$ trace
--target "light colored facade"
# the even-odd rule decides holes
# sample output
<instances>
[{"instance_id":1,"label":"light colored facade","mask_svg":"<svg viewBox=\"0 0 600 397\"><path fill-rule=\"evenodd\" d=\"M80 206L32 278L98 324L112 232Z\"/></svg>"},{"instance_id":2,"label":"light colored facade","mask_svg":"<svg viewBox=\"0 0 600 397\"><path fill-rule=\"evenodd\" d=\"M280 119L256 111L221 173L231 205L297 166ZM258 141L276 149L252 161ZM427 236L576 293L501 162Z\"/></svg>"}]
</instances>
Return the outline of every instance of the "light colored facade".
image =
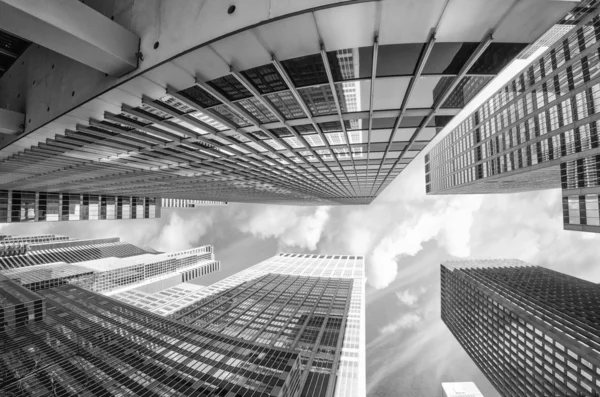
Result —
<instances>
[{"instance_id":1,"label":"light colored facade","mask_svg":"<svg viewBox=\"0 0 600 397\"><path fill-rule=\"evenodd\" d=\"M343 343L341 348L341 352L335 390L335 397L362 397L366 395L365 318L365 265L363 256L333 255L314 255L287 253L281 253L273 257L248 268L207 287L194 292L181 299L197 301L238 286L244 283L270 274L299 276L320 278L349 279L353 280L351 295Z\"/></svg>"},{"instance_id":2,"label":"light colored facade","mask_svg":"<svg viewBox=\"0 0 600 397\"><path fill-rule=\"evenodd\" d=\"M426 190L427 194L455 194L512 193L557 188L562 188L563 220L565 230L600 232L599 198L600 194L600 93L599 22L600 10L594 1L586 0L551 34L565 34L561 39L551 38L555 43L523 71L498 91L444 138L425 156Z\"/></svg>"},{"instance_id":3,"label":"light colored facade","mask_svg":"<svg viewBox=\"0 0 600 397\"><path fill-rule=\"evenodd\" d=\"M479 390L476 385L472 382L443 382L442 385L442 397L484 397Z\"/></svg>"}]
</instances>

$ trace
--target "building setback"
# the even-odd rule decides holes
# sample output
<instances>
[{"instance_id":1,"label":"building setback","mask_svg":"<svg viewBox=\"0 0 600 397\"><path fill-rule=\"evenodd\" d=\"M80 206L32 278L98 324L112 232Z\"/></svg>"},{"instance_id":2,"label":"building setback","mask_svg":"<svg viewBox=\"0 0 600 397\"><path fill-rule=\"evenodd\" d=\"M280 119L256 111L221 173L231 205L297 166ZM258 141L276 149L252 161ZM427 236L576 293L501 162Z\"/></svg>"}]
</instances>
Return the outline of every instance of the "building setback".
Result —
<instances>
[{"instance_id":1,"label":"building setback","mask_svg":"<svg viewBox=\"0 0 600 397\"><path fill-rule=\"evenodd\" d=\"M254 25L235 15L215 7L208 19L219 22L217 32L205 27L211 39L195 44L186 33L163 57L164 43L144 52L156 67L146 71L149 62L141 62L139 74L115 81L102 78L102 86L86 105L59 94L78 95L69 89L45 85L30 99L59 97L55 102L73 104L60 117L38 125L53 111L45 105L43 115L28 114L23 133L0 142L0 186L12 199L10 221L47 220L49 215L65 220L78 219L77 210L60 203L60 197L75 197L100 208L96 219L103 219L102 197L126 197L145 209L136 219L146 217L145 203L165 199L316 205L370 204L432 139L488 82L577 3L566 1L533 0L521 3L468 0L469 8L459 1L423 0L409 7L399 0L381 2L316 1L314 9L303 4L290 11L288 5ZM183 35L177 30L186 15L174 26L163 26L170 38ZM43 193L52 209L34 204ZM135 13L117 11L125 21ZM12 82L5 79L6 90L12 92ZM86 93L95 92L92 79ZM143 26L142 32L154 31L152 26ZM137 18L126 25L139 26ZM150 39L141 36L142 47ZM192 46L182 49L179 42Z\"/></svg>"},{"instance_id":2,"label":"building setback","mask_svg":"<svg viewBox=\"0 0 600 397\"><path fill-rule=\"evenodd\" d=\"M466 260L441 264L441 307L442 319L461 345L492 384L503 397L598 396L600 392L600 286L596 284L541 267L532 265L516 260Z\"/></svg>"},{"instance_id":3,"label":"building setback","mask_svg":"<svg viewBox=\"0 0 600 397\"><path fill-rule=\"evenodd\" d=\"M178 284L196 279L210 273L220 270L220 262L215 260L212 246L202 246L177 252L165 253L123 242L118 238L110 238L82 240L70 239L64 236L44 235L40 236L0 236L0 273L34 291L68 283L74 283L88 289L106 294L112 294L134 287L144 287L148 289L159 290L168 288Z\"/></svg>"},{"instance_id":4,"label":"building setback","mask_svg":"<svg viewBox=\"0 0 600 397\"><path fill-rule=\"evenodd\" d=\"M431 194L510 193L562 187L564 229L600 233L598 198L600 193L600 157L598 120L600 116L600 60L598 53L600 46L600 12L595 1L583 1L571 17L563 19L561 24L574 27L522 72L497 92L429 152L425 157L426 191Z\"/></svg>"}]
</instances>

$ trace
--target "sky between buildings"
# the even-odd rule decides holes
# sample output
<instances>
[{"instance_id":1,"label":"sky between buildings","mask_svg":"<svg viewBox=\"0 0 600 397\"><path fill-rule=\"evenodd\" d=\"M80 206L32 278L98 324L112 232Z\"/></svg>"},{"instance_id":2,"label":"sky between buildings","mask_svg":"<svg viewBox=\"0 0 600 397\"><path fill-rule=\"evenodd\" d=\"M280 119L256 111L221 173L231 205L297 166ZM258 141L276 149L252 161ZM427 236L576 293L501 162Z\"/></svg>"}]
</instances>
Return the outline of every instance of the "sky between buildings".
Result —
<instances>
[{"instance_id":1,"label":"sky between buildings","mask_svg":"<svg viewBox=\"0 0 600 397\"><path fill-rule=\"evenodd\" d=\"M442 261L455 257L516 258L595 282L600 282L600 268L595 262L600 246L600 235L562 230L561 190L503 195L425 196L423 156L431 145L369 206L351 207L302 207L237 204L189 209L165 210L160 220L85 221L8 225L0 225L0 233L11 234L55 233L81 238L118 236L127 241L165 251L173 251L208 244L215 245L216 258L222 262L222 271L208 276L199 284L209 284L281 252L300 252L326 254L365 254L368 280L367 297L367 386L369 396L427 397L441 394L441 381L474 381L486 397L499 397L440 320L439 266ZM523 63L512 68L512 74L521 69Z\"/></svg>"}]
</instances>

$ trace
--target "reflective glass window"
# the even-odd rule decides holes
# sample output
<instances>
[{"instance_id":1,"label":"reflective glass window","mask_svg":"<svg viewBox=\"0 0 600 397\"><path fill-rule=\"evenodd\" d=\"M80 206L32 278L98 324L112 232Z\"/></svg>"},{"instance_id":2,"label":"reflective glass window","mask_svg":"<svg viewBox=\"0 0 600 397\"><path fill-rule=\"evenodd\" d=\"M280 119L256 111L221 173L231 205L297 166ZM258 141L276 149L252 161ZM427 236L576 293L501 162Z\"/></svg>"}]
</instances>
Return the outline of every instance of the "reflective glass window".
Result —
<instances>
[{"instance_id":1,"label":"reflective glass window","mask_svg":"<svg viewBox=\"0 0 600 397\"><path fill-rule=\"evenodd\" d=\"M442 108L461 108L471 101L471 100L487 83L494 78L491 76L466 76L461 80L442 105Z\"/></svg>"},{"instance_id":2,"label":"reflective glass window","mask_svg":"<svg viewBox=\"0 0 600 397\"><path fill-rule=\"evenodd\" d=\"M324 65L320 54L315 54L307 56L290 59L281 62L296 87L301 87L326 83L328 80Z\"/></svg>"},{"instance_id":3,"label":"reflective glass window","mask_svg":"<svg viewBox=\"0 0 600 397\"><path fill-rule=\"evenodd\" d=\"M186 89L178 92L183 96L197 103L203 107L209 107L214 106L220 104L220 101L213 96L197 86L193 86Z\"/></svg>"},{"instance_id":4,"label":"reflective glass window","mask_svg":"<svg viewBox=\"0 0 600 397\"><path fill-rule=\"evenodd\" d=\"M415 84L408 104L408 108L431 108L438 97L442 95L446 88L454 79L454 77L428 76L421 76Z\"/></svg>"},{"instance_id":5,"label":"reflective glass window","mask_svg":"<svg viewBox=\"0 0 600 397\"><path fill-rule=\"evenodd\" d=\"M412 43L408 44L379 45L378 51L376 75L378 76L387 76L410 75L414 73L420 54L423 48L423 43Z\"/></svg>"},{"instance_id":6,"label":"reflective glass window","mask_svg":"<svg viewBox=\"0 0 600 397\"><path fill-rule=\"evenodd\" d=\"M339 81L371 77L372 63L372 47L360 47L362 48L344 49L327 53L332 75L334 81Z\"/></svg>"},{"instance_id":7,"label":"reflective glass window","mask_svg":"<svg viewBox=\"0 0 600 397\"><path fill-rule=\"evenodd\" d=\"M246 119L241 117L236 113L230 110L227 106L223 105L218 105L212 108L207 112L216 112L219 116L224 118L233 124L239 126L237 127L242 127L249 126L250 122Z\"/></svg>"},{"instance_id":8,"label":"reflective glass window","mask_svg":"<svg viewBox=\"0 0 600 397\"><path fill-rule=\"evenodd\" d=\"M479 44L480 43L435 43L425 65L423 72L423 74L457 74L474 51Z\"/></svg>"},{"instance_id":9,"label":"reflective glass window","mask_svg":"<svg viewBox=\"0 0 600 397\"><path fill-rule=\"evenodd\" d=\"M468 73L475 74L497 74L521 52L528 44L526 43L491 43L471 68Z\"/></svg>"},{"instance_id":10,"label":"reflective glass window","mask_svg":"<svg viewBox=\"0 0 600 397\"><path fill-rule=\"evenodd\" d=\"M373 110L392 109L399 109L401 105L409 83L411 78L409 77L389 77L387 78L376 78L375 83L373 106Z\"/></svg>"},{"instance_id":11,"label":"reflective glass window","mask_svg":"<svg viewBox=\"0 0 600 397\"><path fill-rule=\"evenodd\" d=\"M299 93L313 115L337 114L337 110L334 98L329 84L324 84L316 86L300 89ZM345 111L344 107L341 111Z\"/></svg>"},{"instance_id":12,"label":"reflective glass window","mask_svg":"<svg viewBox=\"0 0 600 397\"><path fill-rule=\"evenodd\" d=\"M208 84L231 101L250 97L252 95L234 76L230 75L225 75L225 76L206 82Z\"/></svg>"},{"instance_id":13,"label":"reflective glass window","mask_svg":"<svg viewBox=\"0 0 600 397\"><path fill-rule=\"evenodd\" d=\"M300 105L294 97L290 91L285 91L266 95L267 99L272 103L275 108L282 114L284 118L289 119L304 118L306 116Z\"/></svg>"},{"instance_id":14,"label":"reflective glass window","mask_svg":"<svg viewBox=\"0 0 600 397\"><path fill-rule=\"evenodd\" d=\"M278 119L257 99L253 97L239 101L237 105L241 107L247 111L251 114L262 123L274 122Z\"/></svg>"},{"instance_id":15,"label":"reflective glass window","mask_svg":"<svg viewBox=\"0 0 600 397\"><path fill-rule=\"evenodd\" d=\"M251 81L262 94L285 90L288 88L287 86L275 67L271 64L265 65L243 71L242 74Z\"/></svg>"}]
</instances>

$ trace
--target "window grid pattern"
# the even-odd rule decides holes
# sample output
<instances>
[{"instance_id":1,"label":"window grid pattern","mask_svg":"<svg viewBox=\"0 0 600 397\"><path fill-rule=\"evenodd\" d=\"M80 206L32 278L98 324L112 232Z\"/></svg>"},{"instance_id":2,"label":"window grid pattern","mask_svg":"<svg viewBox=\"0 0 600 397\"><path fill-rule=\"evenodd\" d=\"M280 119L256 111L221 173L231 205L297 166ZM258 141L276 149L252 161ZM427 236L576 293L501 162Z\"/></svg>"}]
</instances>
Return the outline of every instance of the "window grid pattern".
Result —
<instances>
[{"instance_id":1,"label":"window grid pattern","mask_svg":"<svg viewBox=\"0 0 600 397\"><path fill-rule=\"evenodd\" d=\"M1 387L5 392L14 395L96 395L183 396L221 394L259 397L296 395L300 386L299 355L291 350L264 346L188 326L73 286L63 286L39 292L47 305L46 318L42 321L20 326L17 332L4 333L5 348L0 365L0 371L3 375Z\"/></svg>"},{"instance_id":2,"label":"window grid pattern","mask_svg":"<svg viewBox=\"0 0 600 397\"><path fill-rule=\"evenodd\" d=\"M10 190L0 190L0 223L52 221L95 220L138 219L145 219L160 218L161 210L160 199L149 197L114 196L87 194L56 193Z\"/></svg>"},{"instance_id":3,"label":"window grid pattern","mask_svg":"<svg viewBox=\"0 0 600 397\"><path fill-rule=\"evenodd\" d=\"M331 278L349 278L354 280L352 287L346 321L344 337L342 342L340 358L334 397L361 397L366 394L365 323L365 311L364 258L360 256L336 255L313 255L282 253L278 255L195 292L190 295L190 299L194 301L205 299L236 287L250 280L254 280L269 274L278 274L308 277ZM186 312L184 307L180 312Z\"/></svg>"},{"instance_id":4,"label":"window grid pattern","mask_svg":"<svg viewBox=\"0 0 600 397\"><path fill-rule=\"evenodd\" d=\"M528 265L516 260L491 260L449 263L442 265L442 319L481 370L501 394L507 396L533 396L566 395L596 396L600 391L600 346L598 342L600 290L598 285L537 266Z\"/></svg>"},{"instance_id":5,"label":"window grid pattern","mask_svg":"<svg viewBox=\"0 0 600 397\"><path fill-rule=\"evenodd\" d=\"M481 193L499 191L521 191L536 188L558 187L559 176L551 173L534 173L530 171L559 164L561 158L581 157L598 147L598 120L600 116L600 82L598 49L600 33L599 10L595 11L580 20L579 24L522 72L491 97L426 155L426 193ZM535 185L528 187L523 179L511 177L528 171L530 178L522 177Z\"/></svg>"},{"instance_id":6,"label":"window grid pattern","mask_svg":"<svg viewBox=\"0 0 600 397\"><path fill-rule=\"evenodd\" d=\"M339 360L352 287L353 279L320 278L272 274L268 274L259 278L210 296L187 307L173 314L172 318L206 329L258 343L297 350L301 357L301 369L306 382L301 395L306 396L320 395L325 396L333 395L335 383L336 366Z\"/></svg>"},{"instance_id":7,"label":"window grid pattern","mask_svg":"<svg viewBox=\"0 0 600 397\"><path fill-rule=\"evenodd\" d=\"M167 95L157 98L142 97L142 106L134 108L123 105L120 114L106 113L103 121L91 120L89 124L50 139L0 162L0 173L27 170L27 177L2 184L3 189L11 191L44 191L51 209L57 207L56 194L67 192L89 195L91 206L96 209L96 196L121 195L132 198L154 196L165 199L249 202L332 204L368 204L401 172L447 122L434 116L433 104L451 85L478 43L435 43L436 68L427 71L427 76L441 79L435 87L416 88L413 93L432 102L431 106L400 109L406 93L406 84L415 78L415 58L425 43L382 45L382 57L375 57L377 43L372 46L343 49L282 60L280 69L273 63L230 73L176 92L168 88ZM458 109L466 103L526 45L508 43L483 52L484 76L480 70L468 71L442 107ZM40 217L32 207L33 198L22 196L14 221L62 219L106 219L84 205L79 210L70 203L68 212L52 212ZM124 204L122 219L141 218L136 202ZM334 123L327 132L344 135L344 139L327 140L320 126ZM427 126L419 125L423 109L429 109L431 121ZM388 127L381 127L380 120L392 118ZM0 199L0 219L7 204ZM283 130L285 134L269 134L274 130Z\"/></svg>"}]
</instances>

